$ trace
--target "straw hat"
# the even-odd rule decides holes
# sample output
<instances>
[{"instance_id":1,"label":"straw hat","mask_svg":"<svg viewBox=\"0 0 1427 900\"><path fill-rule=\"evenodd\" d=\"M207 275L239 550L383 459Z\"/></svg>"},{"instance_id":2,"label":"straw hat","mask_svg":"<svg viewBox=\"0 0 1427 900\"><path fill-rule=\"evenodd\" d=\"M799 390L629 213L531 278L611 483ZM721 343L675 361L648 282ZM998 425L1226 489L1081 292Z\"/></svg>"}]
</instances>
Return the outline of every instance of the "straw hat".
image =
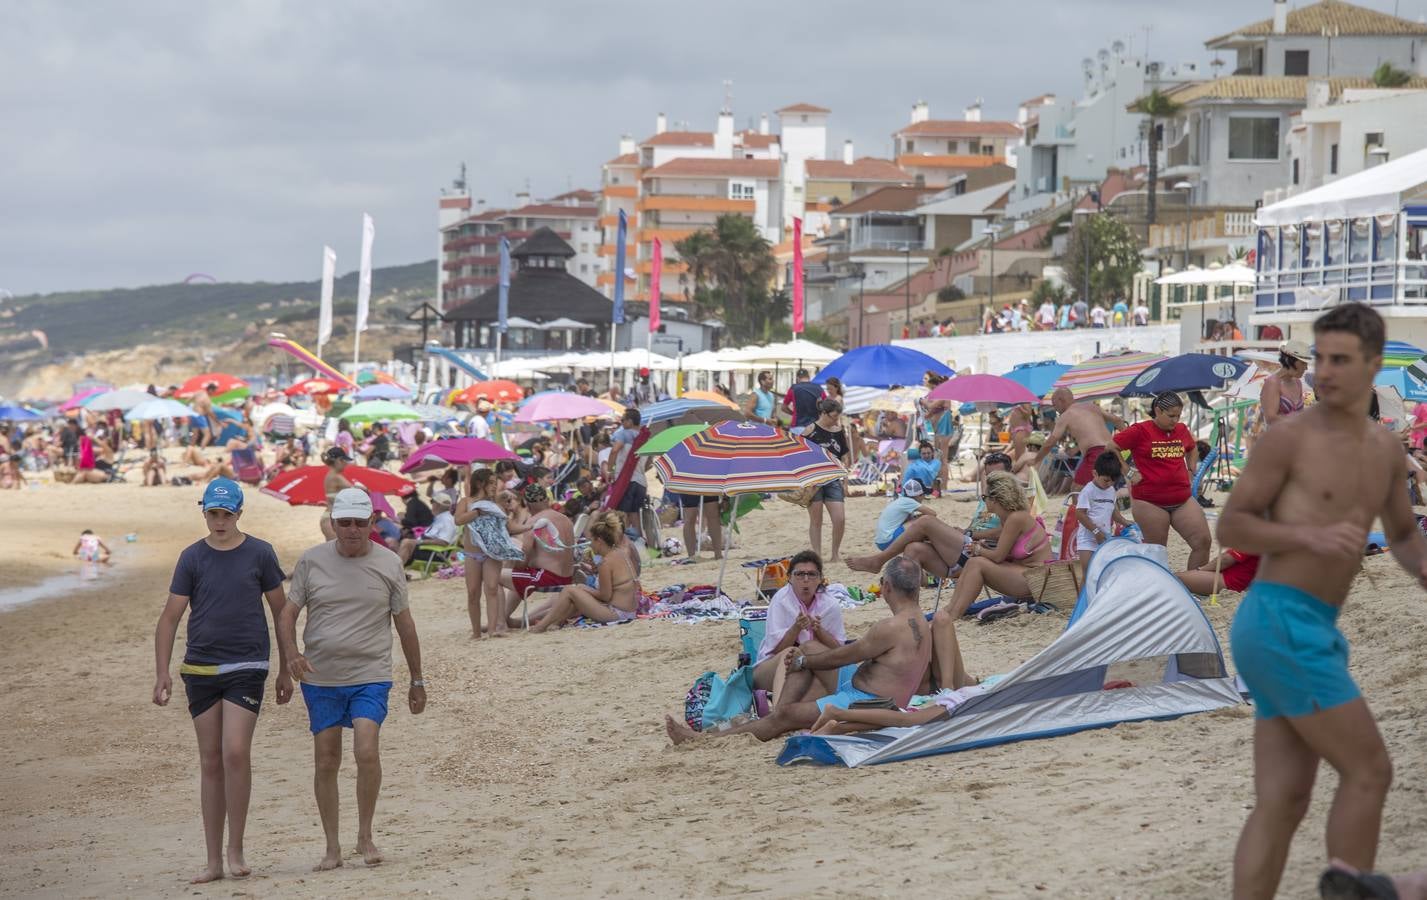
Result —
<instances>
[{"instance_id":1,"label":"straw hat","mask_svg":"<svg viewBox=\"0 0 1427 900\"><path fill-rule=\"evenodd\" d=\"M1300 340L1287 340L1280 343L1279 348L1280 353L1287 355L1307 364L1312 361L1312 352L1308 345L1304 342Z\"/></svg>"}]
</instances>

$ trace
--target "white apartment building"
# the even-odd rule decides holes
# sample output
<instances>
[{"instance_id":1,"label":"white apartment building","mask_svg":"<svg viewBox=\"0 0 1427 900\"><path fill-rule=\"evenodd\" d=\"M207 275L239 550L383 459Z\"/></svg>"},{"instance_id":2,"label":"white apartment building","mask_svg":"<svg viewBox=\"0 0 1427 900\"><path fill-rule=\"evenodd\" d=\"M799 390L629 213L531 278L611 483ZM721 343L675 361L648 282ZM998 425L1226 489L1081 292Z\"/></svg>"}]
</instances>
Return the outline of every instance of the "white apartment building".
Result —
<instances>
[{"instance_id":1,"label":"white apartment building","mask_svg":"<svg viewBox=\"0 0 1427 900\"><path fill-rule=\"evenodd\" d=\"M1316 81L1309 85L1308 106L1292 120L1287 147L1291 169L1291 184L1283 190L1270 192L1264 197L1267 205L1427 147L1427 89L1345 89L1337 104L1331 103L1329 86L1326 81Z\"/></svg>"}]
</instances>

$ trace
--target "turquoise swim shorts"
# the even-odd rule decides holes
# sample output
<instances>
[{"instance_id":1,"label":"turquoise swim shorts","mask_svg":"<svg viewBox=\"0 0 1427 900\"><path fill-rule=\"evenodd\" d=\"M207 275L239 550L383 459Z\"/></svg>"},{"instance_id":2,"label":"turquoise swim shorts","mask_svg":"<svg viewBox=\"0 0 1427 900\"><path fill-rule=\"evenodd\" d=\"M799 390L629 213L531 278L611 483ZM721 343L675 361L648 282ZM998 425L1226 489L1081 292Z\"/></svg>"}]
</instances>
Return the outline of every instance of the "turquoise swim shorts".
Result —
<instances>
[{"instance_id":1,"label":"turquoise swim shorts","mask_svg":"<svg viewBox=\"0 0 1427 900\"><path fill-rule=\"evenodd\" d=\"M852 679L859 667L859 664L850 664L839 668L838 673L837 691L830 695L820 698L816 702L819 712L824 711L829 705L844 709L848 709L852 703L861 700L878 699L876 695L860 690L853 686Z\"/></svg>"},{"instance_id":2,"label":"turquoise swim shorts","mask_svg":"<svg viewBox=\"0 0 1427 900\"><path fill-rule=\"evenodd\" d=\"M1257 718L1298 717L1329 709L1358 698L1361 693L1348 672L1349 648L1346 640L1335 624L1341 610L1295 587L1271 582L1255 581L1240 603L1234 618L1230 634L1232 654L1238 673L1248 686Z\"/></svg>"}]
</instances>

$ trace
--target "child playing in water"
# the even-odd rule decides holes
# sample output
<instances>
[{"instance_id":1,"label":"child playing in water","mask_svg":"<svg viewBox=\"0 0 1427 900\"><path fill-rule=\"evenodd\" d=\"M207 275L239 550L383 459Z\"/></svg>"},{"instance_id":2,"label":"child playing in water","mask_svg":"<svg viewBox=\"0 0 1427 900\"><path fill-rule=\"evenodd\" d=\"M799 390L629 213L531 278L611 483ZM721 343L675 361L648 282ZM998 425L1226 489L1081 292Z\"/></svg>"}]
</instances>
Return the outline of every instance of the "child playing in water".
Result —
<instances>
[{"instance_id":1,"label":"child playing in water","mask_svg":"<svg viewBox=\"0 0 1427 900\"><path fill-rule=\"evenodd\" d=\"M81 534L71 554L79 557L86 562L98 562L106 565L110 564L111 551L91 529L85 529Z\"/></svg>"},{"instance_id":2,"label":"child playing in water","mask_svg":"<svg viewBox=\"0 0 1427 900\"><path fill-rule=\"evenodd\" d=\"M511 541L508 512L495 502L499 486L493 470L483 468L471 473L471 495L466 499L463 511L455 517L457 524L466 526L468 551L467 564L468 573L479 566L479 582L473 585L471 573L467 575L468 597L474 588L471 612L474 638L480 638L480 596L484 592L491 636L503 636L508 633L499 582L503 562L524 562L524 552ZM528 524L518 530L529 530Z\"/></svg>"}]
</instances>

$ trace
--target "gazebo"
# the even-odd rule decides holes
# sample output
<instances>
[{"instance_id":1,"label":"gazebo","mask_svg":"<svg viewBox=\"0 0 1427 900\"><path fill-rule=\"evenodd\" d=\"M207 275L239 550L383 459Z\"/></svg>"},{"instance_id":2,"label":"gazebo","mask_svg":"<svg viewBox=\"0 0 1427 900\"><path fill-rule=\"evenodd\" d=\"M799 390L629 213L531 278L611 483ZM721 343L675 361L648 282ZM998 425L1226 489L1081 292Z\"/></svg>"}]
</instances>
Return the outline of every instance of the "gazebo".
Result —
<instances>
[{"instance_id":1,"label":"gazebo","mask_svg":"<svg viewBox=\"0 0 1427 900\"><path fill-rule=\"evenodd\" d=\"M510 252L514 266L509 285L507 331L503 344L505 352L516 354L545 354L572 351L608 350L612 305L609 299L568 272L567 261L576 254L572 247L548 227L542 227ZM444 314L444 320L453 326L453 348L494 349L499 299L498 285Z\"/></svg>"}]
</instances>

